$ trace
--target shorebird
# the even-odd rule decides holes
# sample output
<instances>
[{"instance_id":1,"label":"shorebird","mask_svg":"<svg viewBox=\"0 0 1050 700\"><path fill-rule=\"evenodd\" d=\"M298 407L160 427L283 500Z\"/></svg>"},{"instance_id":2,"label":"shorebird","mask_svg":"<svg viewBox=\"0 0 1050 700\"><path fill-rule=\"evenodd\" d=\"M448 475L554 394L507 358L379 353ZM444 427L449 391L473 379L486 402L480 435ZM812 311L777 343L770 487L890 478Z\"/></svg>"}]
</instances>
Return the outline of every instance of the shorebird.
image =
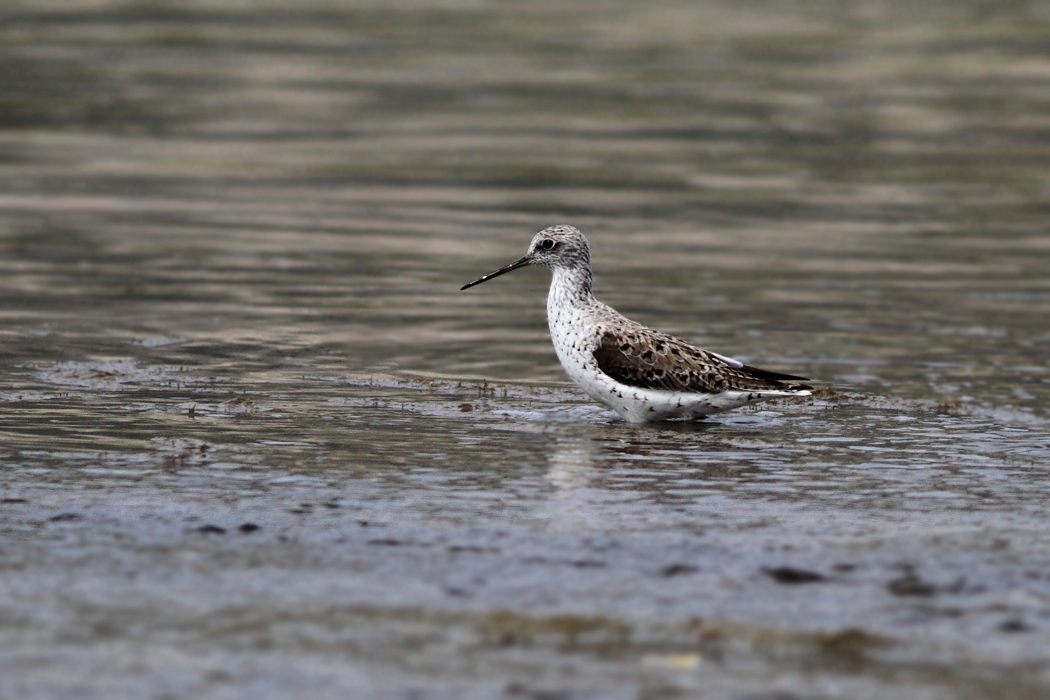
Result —
<instances>
[{"instance_id":1,"label":"shorebird","mask_svg":"<svg viewBox=\"0 0 1050 700\"><path fill-rule=\"evenodd\" d=\"M800 397L812 394L806 378L759 369L711 351L695 347L679 339L630 320L594 297L589 245L583 234L571 225L555 225L538 232L532 240L525 256L462 287L461 291L528 265L548 267L553 273L547 303L548 324L556 353L569 378L590 397L614 410L629 423L641 423L673 419L693 419L778 397Z\"/></svg>"}]
</instances>

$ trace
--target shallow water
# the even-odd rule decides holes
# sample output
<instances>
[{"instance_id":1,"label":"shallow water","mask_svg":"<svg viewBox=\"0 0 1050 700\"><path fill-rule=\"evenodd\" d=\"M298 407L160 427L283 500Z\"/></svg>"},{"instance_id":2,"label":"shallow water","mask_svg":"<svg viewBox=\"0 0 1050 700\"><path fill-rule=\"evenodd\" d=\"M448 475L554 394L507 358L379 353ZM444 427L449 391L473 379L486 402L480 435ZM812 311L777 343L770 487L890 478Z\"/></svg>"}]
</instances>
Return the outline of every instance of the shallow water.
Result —
<instances>
[{"instance_id":1,"label":"shallow water","mask_svg":"<svg viewBox=\"0 0 1050 700\"><path fill-rule=\"evenodd\" d=\"M177 10L87 0L80 3L10 2L0 13L0 357L0 696L69 698L156 697L675 698L1039 698L1050 694L1050 408L1050 241L1045 232L1050 123L1048 16L1042 6L782 3L490 5L188 4ZM557 221L578 224L592 240L597 295L635 319L758 365L817 378L828 389L809 400L766 404L696 423L628 427L565 383L544 327L545 272L528 269L461 294L458 286L520 256L534 231Z\"/></svg>"}]
</instances>

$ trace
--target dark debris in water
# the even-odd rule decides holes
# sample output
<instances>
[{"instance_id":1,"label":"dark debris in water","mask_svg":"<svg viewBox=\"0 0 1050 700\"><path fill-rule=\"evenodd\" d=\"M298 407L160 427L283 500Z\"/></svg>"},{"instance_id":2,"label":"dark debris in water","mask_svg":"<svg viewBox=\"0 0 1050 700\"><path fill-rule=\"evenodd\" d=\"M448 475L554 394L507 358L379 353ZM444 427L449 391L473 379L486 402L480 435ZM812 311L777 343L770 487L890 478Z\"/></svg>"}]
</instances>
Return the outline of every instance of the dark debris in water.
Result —
<instances>
[{"instance_id":1,"label":"dark debris in water","mask_svg":"<svg viewBox=\"0 0 1050 700\"><path fill-rule=\"evenodd\" d=\"M501 551L497 548L472 545L451 545L447 547L447 551L457 553L484 553L497 554Z\"/></svg>"},{"instance_id":2,"label":"dark debris in water","mask_svg":"<svg viewBox=\"0 0 1050 700\"><path fill-rule=\"evenodd\" d=\"M1033 630L1031 626L1027 624L1023 619L1013 618L1002 622L999 626L999 630L1003 632L1014 633L1018 633L1029 632Z\"/></svg>"},{"instance_id":3,"label":"dark debris in water","mask_svg":"<svg viewBox=\"0 0 1050 700\"><path fill-rule=\"evenodd\" d=\"M778 583L792 585L824 582L828 579L822 574L809 570L788 566L779 566L781 567L763 568L763 572L769 576Z\"/></svg>"},{"instance_id":4,"label":"dark debris in water","mask_svg":"<svg viewBox=\"0 0 1050 700\"><path fill-rule=\"evenodd\" d=\"M900 596L929 597L935 595L938 591L937 586L921 578L920 574L909 568L899 577L887 583L886 588L893 595Z\"/></svg>"},{"instance_id":5,"label":"dark debris in water","mask_svg":"<svg viewBox=\"0 0 1050 700\"><path fill-rule=\"evenodd\" d=\"M945 400L935 404L931 410L936 414L955 417L969 415L970 411L960 400Z\"/></svg>"},{"instance_id":6,"label":"dark debris in water","mask_svg":"<svg viewBox=\"0 0 1050 700\"><path fill-rule=\"evenodd\" d=\"M225 528L211 524L207 524L191 529L190 532L208 535L212 534L219 535L223 535L227 532Z\"/></svg>"},{"instance_id":7,"label":"dark debris in water","mask_svg":"<svg viewBox=\"0 0 1050 700\"><path fill-rule=\"evenodd\" d=\"M598 560L582 559L571 561L571 566L581 569L598 569L605 568L609 565L606 562Z\"/></svg>"},{"instance_id":8,"label":"dark debris in water","mask_svg":"<svg viewBox=\"0 0 1050 700\"><path fill-rule=\"evenodd\" d=\"M222 411L232 414L235 418L242 418L256 413L257 409L256 402L249 398L244 396L239 395L221 404Z\"/></svg>"},{"instance_id":9,"label":"dark debris in water","mask_svg":"<svg viewBox=\"0 0 1050 700\"><path fill-rule=\"evenodd\" d=\"M567 614L540 616L523 614L508 610L488 613L479 618L484 635L490 642L503 647L538 644L549 638L562 648L567 650L576 648L582 644L607 644L626 645L630 640L631 626L623 621L608 617Z\"/></svg>"},{"instance_id":10,"label":"dark debris in water","mask_svg":"<svg viewBox=\"0 0 1050 700\"><path fill-rule=\"evenodd\" d=\"M661 576L669 578L671 577L696 573L701 569L691 564L675 563L663 567L659 572Z\"/></svg>"},{"instance_id":11,"label":"dark debris in water","mask_svg":"<svg viewBox=\"0 0 1050 700\"><path fill-rule=\"evenodd\" d=\"M837 631L814 634L814 643L823 653L855 661L865 654L872 651L889 648L894 645L890 639L863 629L851 627Z\"/></svg>"}]
</instances>

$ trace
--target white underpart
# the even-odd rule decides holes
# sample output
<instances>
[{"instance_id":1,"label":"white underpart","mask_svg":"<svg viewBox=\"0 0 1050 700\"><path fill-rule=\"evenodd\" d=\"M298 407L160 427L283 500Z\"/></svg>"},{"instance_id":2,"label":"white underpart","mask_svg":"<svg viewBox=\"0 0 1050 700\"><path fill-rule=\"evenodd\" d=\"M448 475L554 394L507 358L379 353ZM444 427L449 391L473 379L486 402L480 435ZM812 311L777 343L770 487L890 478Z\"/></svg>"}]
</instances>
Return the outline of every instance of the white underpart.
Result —
<instances>
[{"instance_id":1,"label":"white underpart","mask_svg":"<svg viewBox=\"0 0 1050 700\"><path fill-rule=\"evenodd\" d=\"M615 326L617 319L624 318L611 308L594 299L581 277L582 271L555 267L547 302L548 322L556 353L569 378L591 398L609 407L631 424L671 419L691 419L775 398L808 396L811 392L804 390L731 390L717 393L672 392L632 387L618 382L602 372L592 356L605 329ZM729 365L738 368L744 366L739 361L718 355Z\"/></svg>"}]
</instances>

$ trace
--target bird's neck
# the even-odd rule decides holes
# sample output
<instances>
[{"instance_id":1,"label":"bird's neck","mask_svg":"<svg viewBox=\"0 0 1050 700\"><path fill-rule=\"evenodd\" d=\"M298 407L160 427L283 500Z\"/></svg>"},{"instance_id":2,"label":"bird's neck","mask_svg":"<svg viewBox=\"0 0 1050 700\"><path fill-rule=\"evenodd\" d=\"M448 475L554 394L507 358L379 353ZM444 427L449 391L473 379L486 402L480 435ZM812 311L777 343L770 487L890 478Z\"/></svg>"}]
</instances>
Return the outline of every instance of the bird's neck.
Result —
<instances>
[{"instance_id":1,"label":"bird's neck","mask_svg":"<svg viewBox=\"0 0 1050 700\"><path fill-rule=\"evenodd\" d=\"M557 298L563 302L580 303L585 303L593 300L592 290L593 282L591 271L587 268L569 268L559 267L552 270L552 280L550 294L551 300Z\"/></svg>"}]
</instances>

